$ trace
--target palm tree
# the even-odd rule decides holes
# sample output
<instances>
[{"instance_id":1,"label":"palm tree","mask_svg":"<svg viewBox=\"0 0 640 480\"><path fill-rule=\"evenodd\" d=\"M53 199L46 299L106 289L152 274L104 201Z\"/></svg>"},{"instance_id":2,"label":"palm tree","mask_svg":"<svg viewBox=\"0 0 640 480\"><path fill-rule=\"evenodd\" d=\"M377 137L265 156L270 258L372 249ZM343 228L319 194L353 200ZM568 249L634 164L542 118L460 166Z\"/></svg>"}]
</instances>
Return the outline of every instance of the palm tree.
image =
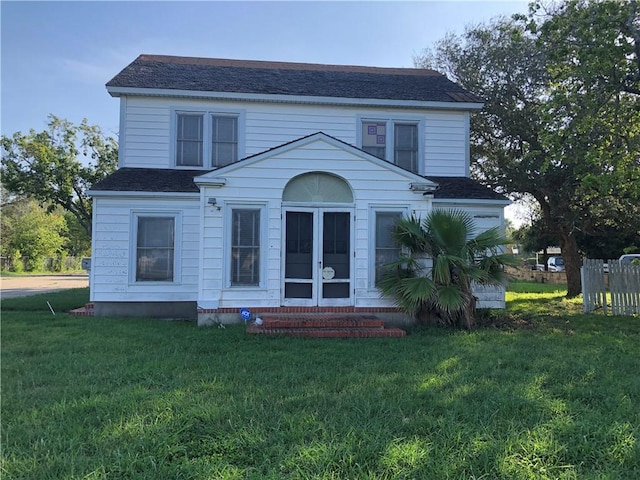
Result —
<instances>
[{"instance_id":1,"label":"palm tree","mask_svg":"<svg viewBox=\"0 0 640 480\"><path fill-rule=\"evenodd\" d=\"M513 255L503 253L501 247L508 242L498 226L474 236L475 226L472 217L464 211L435 209L422 220L413 216L400 220L396 225L393 232L394 241L401 246L404 253L398 261L390 265L380 284L383 294L394 298L398 306L416 317L419 322L436 322L468 328L476 323L476 300L472 291L472 284L502 284L506 279L503 266L516 264Z\"/></svg>"}]
</instances>

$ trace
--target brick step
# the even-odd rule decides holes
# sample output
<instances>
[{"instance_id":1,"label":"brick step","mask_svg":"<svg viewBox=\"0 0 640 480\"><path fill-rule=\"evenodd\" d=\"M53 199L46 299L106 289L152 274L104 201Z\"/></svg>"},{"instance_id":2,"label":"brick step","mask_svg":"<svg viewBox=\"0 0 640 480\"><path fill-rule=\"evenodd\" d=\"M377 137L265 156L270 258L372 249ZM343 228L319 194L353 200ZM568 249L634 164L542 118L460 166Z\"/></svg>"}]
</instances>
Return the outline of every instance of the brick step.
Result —
<instances>
[{"instance_id":1,"label":"brick step","mask_svg":"<svg viewBox=\"0 0 640 480\"><path fill-rule=\"evenodd\" d=\"M92 303L86 303L85 306L75 309L68 311L69 315L74 316L94 316L94 311L93 307L94 307Z\"/></svg>"},{"instance_id":2,"label":"brick step","mask_svg":"<svg viewBox=\"0 0 640 480\"><path fill-rule=\"evenodd\" d=\"M283 336L313 338L354 338L403 337L407 334L404 330L397 328L369 329L371 328L270 328L264 328L252 325L247 326L247 333L274 336Z\"/></svg>"},{"instance_id":3,"label":"brick step","mask_svg":"<svg viewBox=\"0 0 640 480\"><path fill-rule=\"evenodd\" d=\"M271 314L266 314L262 316L263 323L261 327L266 328L357 328L384 329L384 322L380 319L372 315L356 315L334 314L301 315L291 314L287 315Z\"/></svg>"},{"instance_id":4,"label":"brick step","mask_svg":"<svg viewBox=\"0 0 640 480\"><path fill-rule=\"evenodd\" d=\"M247 325L247 333L264 335L318 338L362 338L385 337L402 337L407 334L404 330L397 328L385 328L384 323L381 319L372 315L348 315L332 314L302 315L290 314L286 315L266 314L262 318L262 326L251 323Z\"/></svg>"}]
</instances>

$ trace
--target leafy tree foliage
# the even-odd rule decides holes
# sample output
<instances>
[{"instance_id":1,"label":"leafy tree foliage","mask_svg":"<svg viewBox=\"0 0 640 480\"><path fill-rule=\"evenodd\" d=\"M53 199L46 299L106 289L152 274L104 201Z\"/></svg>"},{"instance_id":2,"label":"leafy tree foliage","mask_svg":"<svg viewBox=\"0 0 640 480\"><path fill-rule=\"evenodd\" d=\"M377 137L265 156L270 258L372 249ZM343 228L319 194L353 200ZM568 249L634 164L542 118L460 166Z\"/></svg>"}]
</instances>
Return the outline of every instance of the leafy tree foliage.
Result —
<instances>
[{"instance_id":1,"label":"leafy tree foliage","mask_svg":"<svg viewBox=\"0 0 640 480\"><path fill-rule=\"evenodd\" d=\"M89 256L91 252L91 239L85 230L79 222L76 216L69 212L65 212L64 217L66 225L66 232L67 232L64 245L64 251L70 256L76 257Z\"/></svg>"},{"instance_id":2,"label":"leafy tree foliage","mask_svg":"<svg viewBox=\"0 0 640 480\"><path fill-rule=\"evenodd\" d=\"M466 212L435 209L422 220L415 217L400 220L394 228L393 238L407 253L396 263L390 266L380 285L384 294L394 298L399 306L423 322L433 321L468 328L476 324L476 301L472 291L472 283L489 284L500 284L505 280L502 266L516 263L513 256L502 253L500 247L508 242L498 227L476 234L473 219ZM425 263L425 257L431 257L432 263Z\"/></svg>"},{"instance_id":3,"label":"leafy tree foliage","mask_svg":"<svg viewBox=\"0 0 640 480\"><path fill-rule=\"evenodd\" d=\"M514 237L516 240L522 247L524 251L534 253L544 250L551 245L556 245L559 243L557 238L555 238L550 234L541 220L535 220L532 225L527 225L523 226L514 233Z\"/></svg>"},{"instance_id":4,"label":"leafy tree foliage","mask_svg":"<svg viewBox=\"0 0 640 480\"><path fill-rule=\"evenodd\" d=\"M2 255L13 260L14 266L21 270L23 258L26 262L26 271L42 270L44 257L55 257L62 252L65 241L66 227L66 222L62 214L56 213L49 213L39 206L35 199L25 201L17 201L3 207L2 222L3 239L1 249Z\"/></svg>"},{"instance_id":5,"label":"leafy tree foliage","mask_svg":"<svg viewBox=\"0 0 640 480\"><path fill-rule=\"evenodd\" d=\"M74 215L89 237L91 233L91 200L85 193L92 185L114 171L117 166L117 143L113 138L105 136L97 126L92 126L84 119L79 126L50 114L47 130L40 132L31 131L26 135L19 132L10 137L2 136L2 165L1 170L3 187L12 193L33 198L45 205L52 211L58 206Z\"/></svg>"},{"instance_id":6,"label":"leafy tree foliage","mask_svg":"<svg viewBox=\"0 0 640 480\"><path fill-rule=\"evenodd\" d=\"M542 222L550 235L559 238L567 269L568 297L580 294L580 258L577 240L578 235L604 235L614 226L619 231L637 234L640 230L640 117L638 60L640 51L639 19L636 2L589 2L577 0L566 2L551 13L534 4L530 15L496 19L487 25L469 27L461 37L448 35L415 61L418 65L436 68L486 100L484 109L472 118L472 152L474 174L498 190L516 197L527 193L538 202Z\"/></svg>"},{"instance_id":7,"label":"leafy tree foliage","mask_svg":"<svg viewBox=\"0 0 640 480\"><path fill-rule=\"evenodd\" d=\"M540 25L532 24L531 29L538 34L538 45L548 53L548 68L552 81L547 91L548 95L542 118L548 126L544 131L543 144L549 157L564 159L563 165L571 165L576 181L569 213L560 220L584 236L621 236L640 233L640 115L640 14L636 1L627 2L571 0L563 4Z\"/></svg>"}]
</instances>

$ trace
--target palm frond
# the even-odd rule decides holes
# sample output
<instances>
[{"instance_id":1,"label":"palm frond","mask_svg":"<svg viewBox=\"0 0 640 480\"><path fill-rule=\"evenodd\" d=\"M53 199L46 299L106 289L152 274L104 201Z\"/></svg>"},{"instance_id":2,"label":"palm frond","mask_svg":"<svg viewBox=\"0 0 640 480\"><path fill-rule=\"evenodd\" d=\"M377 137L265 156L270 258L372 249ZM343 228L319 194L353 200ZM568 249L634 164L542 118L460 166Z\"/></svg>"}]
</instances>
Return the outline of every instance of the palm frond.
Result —
<instances>
[{"instance_id":1,"label":"palm frond","mask_svg":"<svg viewBox=\"0 0 640 480\"><path fill-rule=\"evenodd\" d=\"M463 309L466 305L466 297L461 290L452 285L447 286L443 286L438 289L436 294L437 300L437 305L439 309L448 314Z\"/></svg>"},{"instance_id":2,"label":"palm frond","mask_svg":"<svg viewBox=\"0 0 640 480\"><path fill-rule=\"evenodd\" d=\"M469 236L473 235L475 229L472 217L464 211L458 210L453 210L435 209L427 216L423 222L423 227L428 234L434 241L438 245L446 252L456 252L461 250L465 245Z\"/></svg>"},{"instance_id":3,"label":"palm frond","mask_svg":"<svg viewBox=\"0 0 640 480\"><path fill-rule=\"evenodd\" d=\"M415 315L421 308L423 304L428 302L435 290L435 285L429 277L408 277L397 281L395 298L396 304L408 312Z\"/></svg>"},{"instance_id":4,"label":"palm frond","mask_svg":"<svg viewBox=\"0 0 640 480\"><path fill-rule=\"evenodd\" d=\"M421 221L413 215L396 223L393 234L394 240L409 253L389 266L389 271L380 285L384 295L393 297L397 305L416 316L425 311L435 312L445 323L467 327L473 325L475 317L475 299L472 292L472 284L495 284L504 282L504 265L513 264L514 257L503 253L502 246L507 242L499 227L493 228L476 235L473 219L467 212L460 210L434 209ZM433 263L423 261L430 256Z\"/></svg>"},{"instance_id":5,"label":"palm frond","mask_svg":"<svg viewBox=\"0 0 640 480\"><path fill-rule=\"evenodd\" d=\"M482 232L469 241L470 246L475 252L480 253L487 251L493 253L497 253L499 248L509 242L502 232L501 227L494 227Z\"/></svg>"},{"instance_id":6,"label":"palm frond","mask_svg":"<svg viewBox=\"0 0 640 480\"><path fill-rule=\"evenodd\" d=\"M416 253L428 251L428 241L422 228L419 220L415 217L411 216L412 217L400 219L395 226L392 235L394 242L412 253Z\"/></svg>"}]
</instances>

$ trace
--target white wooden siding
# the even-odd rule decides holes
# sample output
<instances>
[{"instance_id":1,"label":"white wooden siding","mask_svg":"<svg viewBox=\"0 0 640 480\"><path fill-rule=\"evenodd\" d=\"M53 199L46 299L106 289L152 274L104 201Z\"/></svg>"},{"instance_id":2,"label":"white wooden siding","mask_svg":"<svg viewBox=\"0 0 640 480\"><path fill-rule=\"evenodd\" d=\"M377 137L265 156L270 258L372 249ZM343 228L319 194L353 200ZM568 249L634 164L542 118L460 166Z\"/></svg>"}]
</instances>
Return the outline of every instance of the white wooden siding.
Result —
<instances>
[{"instance_id":1,"label":"white wooden siding","mask_svg":"<svg viewBox=\"0 0 640 480\"><path fill-rule=\"evenodd\" d=\"M468 170L468 112L458 111L383 109L368 108L292 105L245 102L217 102L204 100L139 97L127 97L124 107L124 123L121 127L120 142L123 158L122 167L172 168L171 151L173 144L171 137L171 109L204 109L224 111L243 111L245 122L245 146L244 156L250 156L320 131L355 146L360 126L358 119L364 116L399 119L405 116L412 119L418 117L424 119L424 170L426 175L451 176L465 176Z\"/></svg>"},{"instance_id":2,"label":"white wooden siding","mask_svg":"<svg viewBox=\"0 0 640 480\"><path fill-rule=\"evenodd\" d=\"M222 172L227 183L222 187L203 186L199 199L174 198L169 195L150 198L96 198L94 205L94 252L91 289L91 300L95 302L196 301L205 308L276 307L281 305L282 231L282 193L288 182L297 175L313 171L330 172L343 178L351 186L355 201L350 207L354 213L352 292L356 307L373 307L392 306L392 301L382 297L371 281L371 255L375 254L371 239L372 217L377 209L404 211L423 217L433 206L434 200L409 191L409 186L414 176L354 152L338 143L322 137L290 149L282 149L228 168ZM175 283L131 282L135 243L131 233L134 212L179 212L179 239L177 245L180 260ZM241 204L261 209L262 244L261 283L258 287L230 287L228 258L230 249L228 232L230 209ZM447 208L464 208L476 217L479 229L505 224L501 204L440 202L439 206ZM481 305L494 306L501 296L487 291L487 299L481 298ZM217 206L206 204L209 197L217 198Z\"/></svg>"},{"instance_id":3,"label":"white wooden siding","mask_svg":"<svg viewBox=\"0 0 640 480\"><path fill-rule=\"evenodd\" d=\"M230 173L224 173L227 183L223 188L203 187L202 198L215 197L222 208L221 212L214 207L204 208L203 281L198 304L232 308L243 306L281 306L282 192L289 180L297 175L311 171L326 171L340 176L348 182L353 190L355 203L354 268L352 275L356 306L391 306L390 300L380 298L379 292L370 286L369 269L371 250L370 245L369 216L373 206L397 207L401 211L408 206L417 214L424 214L430 207L430 201L409 190L409 179L382 167L372 168L372 163L321 141L317 141L302 147L275 155L265 160L246 165ZM262 265L266 266L260 287L246 288L227 287L229 273L224 271L224 257L229 247L223 227L229 204L235 204L238 200L262 202L267 204L265 224L267 242L262 251L267 257Z\"/></svg>"},{"instance_id":4,"label":"white wooden siding","mask_svg":"<svg viewBox=\"0 0 640 480\"><path fill-rule=\"evenodd\" d=\"M199 281L200 221L200 207L197 199L189 200L164 198L124 199L95 198L94 203L95 229L93 235L92 281L90 290L91 300L95 302L106 301L196 301ZM179 282L167 284L151 282L131 282L133 261L136 249L131 232L134 212L163 212L178 212L181 223L176 229L181 235L177 242L176 255L180 255L179 271L175 272Z\"/></svg>"},{"instance_id":5,"label":"white wooden siding","mask_svg":"<svg viewBox=\"0 0 640 480\"><path fill-rule=\"evenodd\" d=\"M170 120L166 105L154 99L138 97L133 97L126 100L124 119L125 124L120 126L121 131L119 148L123 150L123 161L122 166L126 167L149 168L169 168L170 136L169 132Z\"/></svg>"},{"instance_id":6,"label":"white wooden siding","mask_svg":"<svg viewBox=\"0 0 640 480\"><path fill-rule=\"evenodd\" d=\"M426 115L425 136L425 169L426 175L443 176L467 176L468 166L467 154L469 142L467 124L468 113L464 112L431 111Z\"/></svg>"}]
</instances>

